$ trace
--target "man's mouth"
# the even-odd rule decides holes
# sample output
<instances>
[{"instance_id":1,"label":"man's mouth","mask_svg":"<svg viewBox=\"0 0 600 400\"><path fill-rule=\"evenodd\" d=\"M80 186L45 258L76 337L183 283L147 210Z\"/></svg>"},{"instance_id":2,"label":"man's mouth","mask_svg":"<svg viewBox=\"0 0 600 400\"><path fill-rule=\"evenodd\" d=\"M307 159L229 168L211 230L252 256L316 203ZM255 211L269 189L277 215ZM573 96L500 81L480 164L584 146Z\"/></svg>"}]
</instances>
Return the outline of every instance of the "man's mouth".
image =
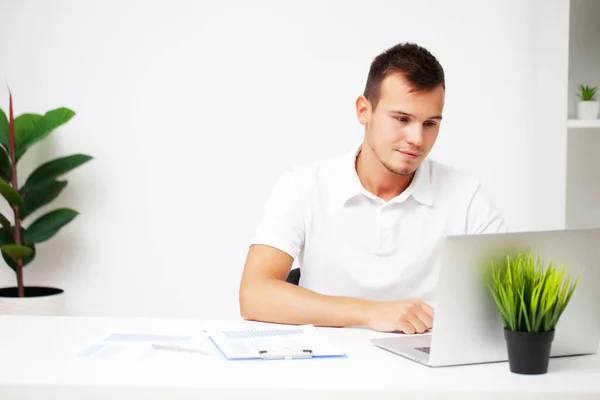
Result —
<instances>
[{"instance_id":1,"label":"man's mouth","mask_svg":"<svg viewBox=\"0 0 600 400\"><path fill-rule=\"evenodd\" d=\"M419 157L421 155L418 153L408 151L396 150L405 156L406 157L410 159L414 159Z\"/></svg>"}]
</instances>

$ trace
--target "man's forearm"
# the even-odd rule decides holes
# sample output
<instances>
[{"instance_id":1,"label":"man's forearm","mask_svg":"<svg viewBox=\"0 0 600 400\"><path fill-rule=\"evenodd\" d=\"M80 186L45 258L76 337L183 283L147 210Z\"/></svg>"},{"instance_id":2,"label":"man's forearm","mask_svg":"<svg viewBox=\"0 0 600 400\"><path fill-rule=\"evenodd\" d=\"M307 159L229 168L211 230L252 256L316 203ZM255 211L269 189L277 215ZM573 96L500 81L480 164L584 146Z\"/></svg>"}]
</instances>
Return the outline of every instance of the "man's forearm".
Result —
<instances>
[{"instance_id":1,"label":"man's forearm","mask_svg":"<svg viewBox=\"0 0 600 400\"><path fill-rule=\"evenodd\" d=\"M345 297L326 296L276 279L269 279L259 284L247 285L240 289L240 308L243 319L295 325L312 324L316 326L330 326L334 327L351 326L365 326L368 321L368 313L374 302L367 300Z\"/></svg>"}]
</instances>

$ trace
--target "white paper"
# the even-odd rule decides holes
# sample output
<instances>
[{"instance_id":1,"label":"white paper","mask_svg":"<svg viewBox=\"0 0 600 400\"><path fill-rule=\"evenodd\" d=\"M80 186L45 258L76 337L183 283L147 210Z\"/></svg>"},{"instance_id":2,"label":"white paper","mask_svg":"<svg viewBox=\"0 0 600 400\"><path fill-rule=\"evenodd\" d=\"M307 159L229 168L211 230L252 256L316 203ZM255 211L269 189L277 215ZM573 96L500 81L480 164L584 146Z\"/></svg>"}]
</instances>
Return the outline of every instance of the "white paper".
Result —
<instances>
[{"instance_id":1,"label":"white paper","mask_svg":"<svg viewBox=\"0 0 600 400\"><path fill-rule=\"evenodd\" d=\"M303 350L311 350L313 356L344 356L344 352L335 346L312 325L293 326L268 324L264 326L255 326L249 327L242 325L238 327L229 327L225 329L216 329L208 330L208 333L215 344L228 359L260 358L260 351L265 351L273 353L301 354Z\"/></svg>"},{"instance_id":2,"label":"white paper","mask_svg":"<svg viewBox=\"0 0 600 400\"><path fill-rule=\"evenodd\" d=\"M151 343L138 343L134 342L120 343L101 342L97 343L94 343L86 347L83 351L79 352L78 356L85 358L103 360L136 361L140 361L152 356L153 349Z\"/></svg>"},{"instance_id":3,"label":"white paper","mask_svg":"<svg viewBox=\"0 0 600 400\"><path fill-rule=\"evenodd\" d=\"M141 333L115 333L110 335L102 340L84 346L76 355L81 358L98 360L123 361L138 361L159 360L165 357L169 357L176 356L177 353L200 354L212 354L204 351L206 344L210 347L210 343L206 343L208 336L205 332L194 336L177 336L142 334Z\"/></svg>"}]
</instances>

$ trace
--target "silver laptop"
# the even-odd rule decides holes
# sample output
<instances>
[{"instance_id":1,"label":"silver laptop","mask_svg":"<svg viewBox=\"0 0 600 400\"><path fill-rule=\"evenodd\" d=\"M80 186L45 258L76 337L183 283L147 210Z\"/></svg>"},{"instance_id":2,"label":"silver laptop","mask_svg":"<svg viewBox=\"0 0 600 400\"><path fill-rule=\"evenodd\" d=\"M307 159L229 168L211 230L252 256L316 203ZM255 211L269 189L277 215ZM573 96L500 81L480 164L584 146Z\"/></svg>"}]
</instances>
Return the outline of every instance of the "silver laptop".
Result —
<instances>
[{"instance_id":1,"label":"silver laptop","mask_svg":"<svg viewBox=\"0 0 600 400\"><path fill-rule=\"evenodd\" d=\"M501 260L507 252L531 250L545 261L553 259L559 264L566 263L571 269L571 274L576 277L584 268L577 288L557 325L551 351L551 357L591 354L597 352L600 339L600 229L565 230L455 236L448 236L445 240L441 257L433 328L430 333L422 335L406 335L402 334L370 339L373 345L432 367L508 361L501 317L487 288L485 278L490 270L490 259Z\"/></svg>"}]
</instances>

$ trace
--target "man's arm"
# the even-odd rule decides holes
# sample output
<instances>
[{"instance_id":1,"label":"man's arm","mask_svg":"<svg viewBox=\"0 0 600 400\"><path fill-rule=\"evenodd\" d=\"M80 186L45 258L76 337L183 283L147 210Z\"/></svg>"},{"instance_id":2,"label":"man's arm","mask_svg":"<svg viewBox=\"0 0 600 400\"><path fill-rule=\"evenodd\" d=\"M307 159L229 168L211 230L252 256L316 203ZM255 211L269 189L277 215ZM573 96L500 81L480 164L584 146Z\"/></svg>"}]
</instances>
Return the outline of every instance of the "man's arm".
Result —
<instances>
[{"instance_id":1,"label":"man's arm","mask_svg":"<svg viewBox=\"0 0 600 400\"><path fill-rule=\"evenodd\" d=\"M246 319L280 323L299 324L312 324L326 326L364 325L366 321L364 315L370 302L356 299L328 297L289 283L285 281L292 267L293 261L298 256L304 245L305 221L308 210L305 194L293 171L286 171L279 178L270 195L248 252L240 285L239 298L241 315Z\"/></svg>"},{"instance_id":2,"label":"man's arm","mask_svg":"<svg viewBox=\"0 0 600 400\"><path fill-rule=\"evenodd\" d=\"M350 326L367 326L372 329L385 332L399 331L409 334L425 332L433 326L433 309L419 300L412 299L389 302L380 302L354 298L322 295L284 281L291 269L293 258L285 252L266 245L252 245L248 253L240 287L240 311L244 319L295 325L308 324L337 327Z\"/></svg>"},{"instance_id":3,"label":"man's arm","mask_svg":"<svg viewBox=\"0 0 600 400\"><path fill-rule=\"evenodd\" d=\"M284 281L292 267L293 258L288 254L278 249L265 245L252 245L249 250L240 285L240 309L242 317L246 319L288 324L312 324L320 326L362 326L368 324L367 311L374 306L374 302L366 300L322 295Z\"/></svg>"}]
</instances>

